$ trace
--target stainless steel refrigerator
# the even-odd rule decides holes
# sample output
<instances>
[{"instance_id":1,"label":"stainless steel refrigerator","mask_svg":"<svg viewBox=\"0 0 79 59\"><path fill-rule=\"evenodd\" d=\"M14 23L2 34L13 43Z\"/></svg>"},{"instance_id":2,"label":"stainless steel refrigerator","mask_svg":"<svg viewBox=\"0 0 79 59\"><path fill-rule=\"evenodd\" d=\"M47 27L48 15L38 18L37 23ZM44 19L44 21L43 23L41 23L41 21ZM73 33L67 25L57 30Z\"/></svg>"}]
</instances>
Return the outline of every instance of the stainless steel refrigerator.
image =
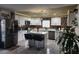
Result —
<instances>
[{"instance_id":1,"label":"stainless steel refrigerator","mask_svg":"<svg viewBox=\"0 0 79 59\"><path fill-rule=\"evenodd\" d=\"M0 48L9 48L13 47L17 45L17 34L18 30L16 31L13 25L15 25L13 20L12 24L11 21L11 19L8 19L4 17L0 16ZM10 27L11 27L11 28L10 29Z\"/></svg>"}]
</instances>

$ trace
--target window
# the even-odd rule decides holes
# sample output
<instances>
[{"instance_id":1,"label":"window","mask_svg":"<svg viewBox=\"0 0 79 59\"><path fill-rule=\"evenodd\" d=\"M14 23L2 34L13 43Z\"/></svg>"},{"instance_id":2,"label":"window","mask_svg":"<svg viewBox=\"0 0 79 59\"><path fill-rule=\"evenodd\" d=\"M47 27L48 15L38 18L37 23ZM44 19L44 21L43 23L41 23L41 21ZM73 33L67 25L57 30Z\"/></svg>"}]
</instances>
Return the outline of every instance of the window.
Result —
<instances>
[{"instance_id":1,"label":"window","mask_svg":"<svg viewBox=\"0 0 79 59\"><path fill-rule=\"evenodd\" d=\"M59 17L55 17L57 18L51 18L51 25L61 25L61 18Z\"/></svg>"},{"instance_id":2,"label":"window","mask_svg":"<svg viewBox=\"0 0 79 59\"><path fill-rule=\"evenodd\" d=\"M46 28L50 27L50 20L43 20L42 23L42 27L48 27Z\"/></svg>"}]
</instances>

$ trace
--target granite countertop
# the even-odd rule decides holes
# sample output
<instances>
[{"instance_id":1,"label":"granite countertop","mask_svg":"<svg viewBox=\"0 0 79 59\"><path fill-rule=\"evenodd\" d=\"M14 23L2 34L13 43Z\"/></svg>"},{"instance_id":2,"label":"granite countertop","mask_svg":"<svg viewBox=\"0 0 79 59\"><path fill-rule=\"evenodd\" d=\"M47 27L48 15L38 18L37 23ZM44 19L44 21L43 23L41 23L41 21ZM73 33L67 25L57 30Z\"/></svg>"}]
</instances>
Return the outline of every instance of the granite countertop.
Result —
<instances>
[{"instance_id":1,"label":"granite countertop","mask_svg":"<svg viewBox=\"0 0 79 59\"><path fill-rule=\"evenodd\" d=\"M38 34L47 34L47 32L37 32L31 31L33 32L28 32L25 34L29 33Z\"/></svg>"}]
</instances>

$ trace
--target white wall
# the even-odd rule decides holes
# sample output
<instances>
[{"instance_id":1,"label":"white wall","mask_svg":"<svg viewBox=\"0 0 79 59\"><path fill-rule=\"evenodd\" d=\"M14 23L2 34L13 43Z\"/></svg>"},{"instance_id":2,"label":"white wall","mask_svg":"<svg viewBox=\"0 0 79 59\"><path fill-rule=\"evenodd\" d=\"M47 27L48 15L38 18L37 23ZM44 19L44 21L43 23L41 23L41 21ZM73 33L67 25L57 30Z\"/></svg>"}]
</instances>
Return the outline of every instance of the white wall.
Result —
<instances>
[{"instance_id":1,"label":"white wall","mask_svg":"<svg viewBox=\"0 0 79 59\"><path fill-rule=\"evenodd\" d=\"M79 5L77 6L78 10L78 14L76 15L78 22L78 27L79 25Z\"/></svg>"}]
</instances>

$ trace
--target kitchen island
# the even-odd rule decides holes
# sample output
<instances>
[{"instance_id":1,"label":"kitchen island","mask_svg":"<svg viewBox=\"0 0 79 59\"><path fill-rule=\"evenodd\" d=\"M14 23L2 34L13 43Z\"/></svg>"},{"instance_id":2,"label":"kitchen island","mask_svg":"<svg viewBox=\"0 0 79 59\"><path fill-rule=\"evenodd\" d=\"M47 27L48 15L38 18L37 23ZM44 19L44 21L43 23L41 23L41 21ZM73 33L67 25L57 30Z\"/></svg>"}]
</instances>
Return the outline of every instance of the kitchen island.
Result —
<instances>
[{"instance_id":1,"label":"kitchen island","mask_svg":"<svg viewBox=\"0 0 79 59\"><path fill-rule=\"evenodd\" d=\"M29 47L40 49L43 49L47 47L47 36L48 38L47 32L29 32L25 34L25 36L26 40L30 41L27 43L29 43Z\"/></svg>"}]
</instances>

